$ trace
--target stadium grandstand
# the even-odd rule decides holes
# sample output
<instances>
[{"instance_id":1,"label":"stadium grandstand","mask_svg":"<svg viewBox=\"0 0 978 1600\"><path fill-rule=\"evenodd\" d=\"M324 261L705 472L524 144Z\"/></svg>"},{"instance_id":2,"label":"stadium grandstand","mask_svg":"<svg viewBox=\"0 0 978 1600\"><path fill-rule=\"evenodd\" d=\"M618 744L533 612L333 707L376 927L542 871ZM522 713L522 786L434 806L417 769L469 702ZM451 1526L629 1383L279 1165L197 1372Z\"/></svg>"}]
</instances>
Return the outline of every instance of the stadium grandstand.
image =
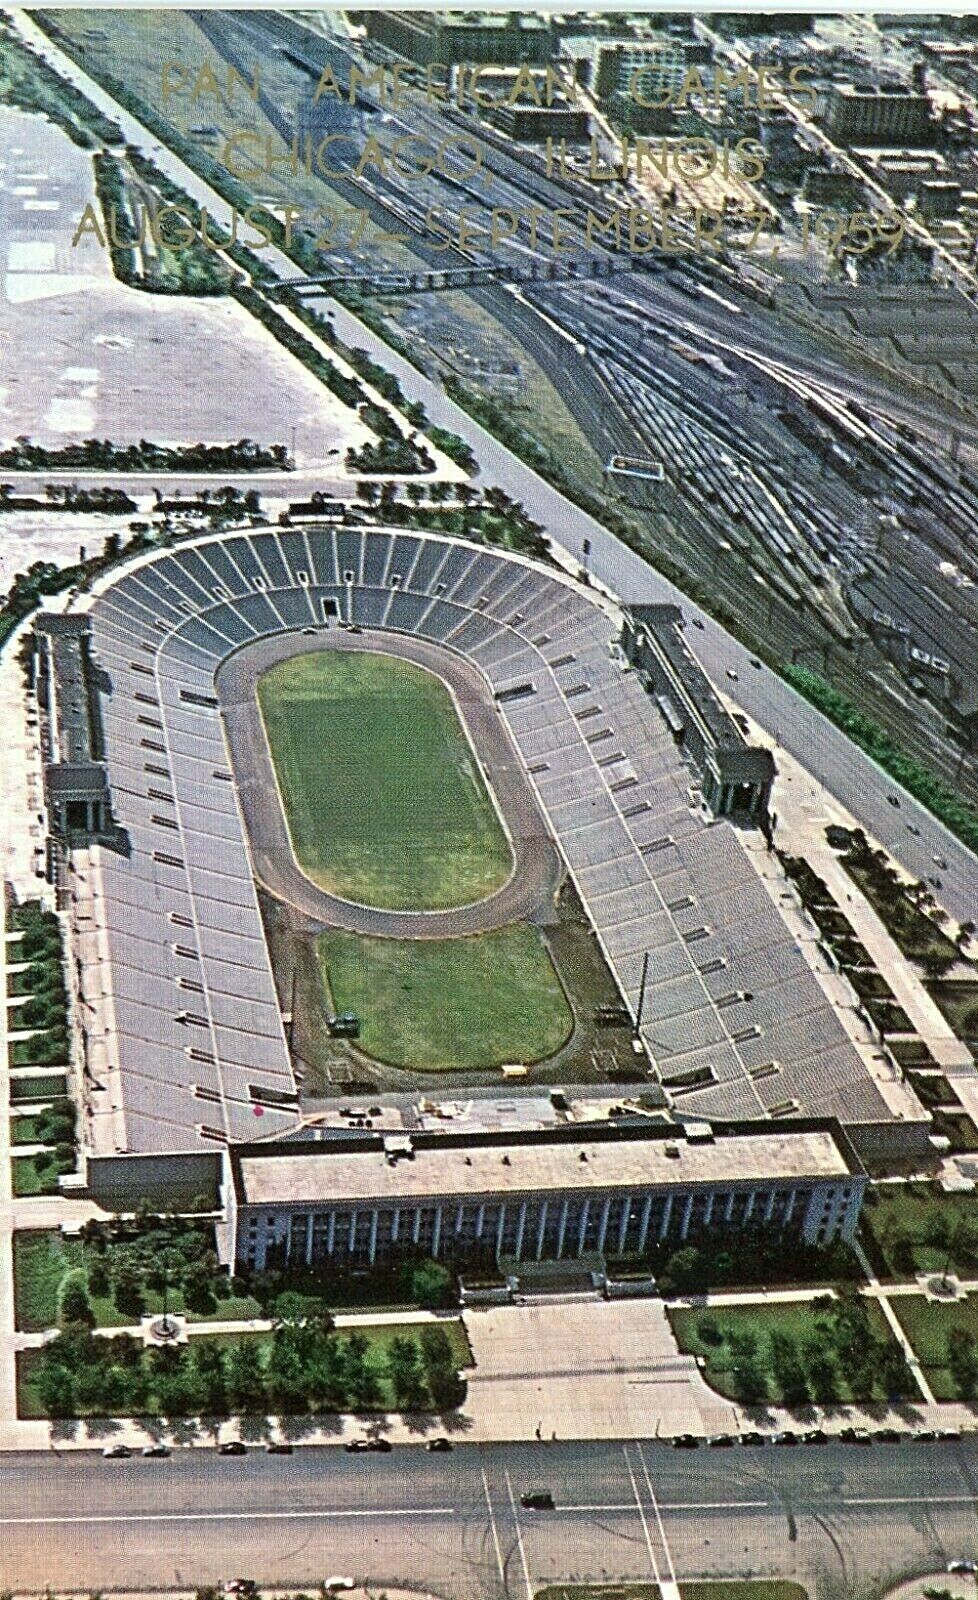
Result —
<instances>
[{"instance_id":1,"label":"stadium grandstand","mask_svg":"<svg viewBox=\"0 0 978 1600\"><path fill-rule=\"evenodd\" d=\"M79 975L93 1162L110 1170L121 1157L173 1158L291 1135L301 1127L300 1093L263 926L239 787L248 776L232 769L216 674L233 652L273 635L303 636L382 630L393 654L406 636L464 658L482 674L640 1034L651 1071L683 1114L727 1120L836 1117L850 1132L927 1130L927 1118L908 1089L877 1074L846 1032L736 827L712 814L657 702L619 648L624 619L619 607L558 571L510 554L427 533L322 525L219 534L150 552L72 603L87 628L69 634L88 673L107 791L89 838L84 837L85 810L73 812L73 837L61 841L61 904L69 910Z\"/></svg>"}]
</instances>

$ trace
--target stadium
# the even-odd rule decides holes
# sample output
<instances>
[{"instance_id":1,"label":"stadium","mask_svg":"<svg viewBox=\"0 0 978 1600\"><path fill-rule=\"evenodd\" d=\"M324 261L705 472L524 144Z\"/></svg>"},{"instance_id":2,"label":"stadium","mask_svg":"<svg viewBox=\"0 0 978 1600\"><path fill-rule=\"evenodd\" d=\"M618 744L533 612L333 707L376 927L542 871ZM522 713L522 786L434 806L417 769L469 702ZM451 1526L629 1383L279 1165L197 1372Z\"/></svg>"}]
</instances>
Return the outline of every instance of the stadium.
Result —
<instances>
[{"instance_id":1,"label":"stadium","mask_svg":"<svg viewBox=\"0 0 978 1600\"><path fill-rule=\"evenodd\" d=\"M641 1082L647 1103L690 1119L770 1130L794 1119L829 1119L861 1150L898 1129L901 1140L926 1131L926 1117L903 1086L878 1080L848 1035L747 847L771 774L744 744L685 641L679 612L640 604L624 608L553 566L431 533L350 525L348 521L209 535L145 554L37 625L37 691L46 737L51 866L73 935L90 1191L108 1194L150 1181L193 1190L233 1148L325 1136L318 1113L353 1085L375 1092L527 1080L529 1085ZM354 1013L362 1036L347 1043L330 1037L329 1016ZM680 736L687 716L700 742Z\"/></svg>"}]
</instances>

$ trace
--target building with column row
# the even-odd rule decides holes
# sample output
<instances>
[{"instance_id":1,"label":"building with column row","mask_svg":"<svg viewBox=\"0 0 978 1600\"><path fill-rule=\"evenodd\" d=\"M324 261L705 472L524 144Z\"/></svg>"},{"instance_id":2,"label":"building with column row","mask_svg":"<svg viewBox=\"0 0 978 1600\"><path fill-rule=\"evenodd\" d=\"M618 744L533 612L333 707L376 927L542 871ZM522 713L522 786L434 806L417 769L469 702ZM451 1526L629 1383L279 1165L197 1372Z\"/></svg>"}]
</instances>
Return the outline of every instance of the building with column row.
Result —
<instances>
[{"instance_id":1,"label":"building with column row","mask_svg":"<svg viewBox=\"0 0 978 1600\"><path fill-rule=\"evenodd\" d=\"M226 1155L226 1254L237 1270L261 1271L271 1266L368 1265L400 1255L426 1255L461 1265L503 1257L532 1262L595 1256L641 1256L656 1246L716 1234L772 1228L791 1240L820 1245L851 1237L858 1218L867 1175L837 1122L790 1120L782 1123L707 1125L593 1123L552 1129L461 1134L411 1133L233 1147Z\"/></svg>"}]
</instances>

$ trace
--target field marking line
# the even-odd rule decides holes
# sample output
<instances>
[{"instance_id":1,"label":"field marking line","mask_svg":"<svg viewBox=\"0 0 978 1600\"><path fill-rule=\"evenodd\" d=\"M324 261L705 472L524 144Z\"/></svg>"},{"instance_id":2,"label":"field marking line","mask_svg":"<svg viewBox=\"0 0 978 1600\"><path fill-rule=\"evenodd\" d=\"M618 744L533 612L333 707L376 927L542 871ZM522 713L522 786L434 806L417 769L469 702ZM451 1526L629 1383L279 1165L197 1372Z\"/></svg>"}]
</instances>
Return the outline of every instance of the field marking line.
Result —
<instances>
[{"instance_id":1,"label":"field marking line","mask_svg":"<svg viewBox=\"0 0 978 1600\"><path fill-rule=\"evenodd\" d=\"M518 1549L520 1556L527 1593L527 1600L534 1600L534 1593L527 1562L525 1548L512 1485L508 1470L504 1470L504 1474L516 1532Z\"/></svg>"},{"instance_id":2,"label":"field marking line","mask_svg":"<svg viewBox=\"0 0 978 1600\"><path fill-rule=\"evenodd\" d=\"M484 1466L481 1471L484 1492L490 1521L490 1525L498 1570L504 1591L506 1587L506 1578L505 1567L502 1556L496 1520L492 1503L487 1475Z\"/></svg>"}]
</instances>

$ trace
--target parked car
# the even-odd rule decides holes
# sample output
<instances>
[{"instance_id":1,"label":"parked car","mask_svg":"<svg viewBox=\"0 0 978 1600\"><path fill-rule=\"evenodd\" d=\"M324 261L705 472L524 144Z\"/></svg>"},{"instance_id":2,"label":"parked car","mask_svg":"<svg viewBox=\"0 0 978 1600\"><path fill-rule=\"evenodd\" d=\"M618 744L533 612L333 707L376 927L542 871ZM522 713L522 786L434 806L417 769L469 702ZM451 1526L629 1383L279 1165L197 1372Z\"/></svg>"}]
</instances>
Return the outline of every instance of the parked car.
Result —
<instances>
[{"instance_id":1,"label":"parked car","mask_svg":"<svg viewBox=\"0 0 978 1600\"><path fill-rule=\"evenodd\" d=\"M362 1437L348 1441L345 1446L346 1451L354 1453L373 1452L381 1452L386 1453L391 1451L392 1446L388 1438L378 1437Z\"/></svg>"},{"instance_id":2,"label":"parked car","mask_svg":"<svg viewBox=\"0 0 978 1600\"><path fill-rule=\"evenodd\" d=\"M796 1446L799 1442L798 1435L789 1430L776 1432L772 1437L772 1444L779 1446Z\"/></svg>"},{"instance_id":3,"label":"parked car","mask_svg":"<svg viewBox=\"0 0 978 1600\"><path fill-rule=\"evenodd\" d=\"M131 1457L133 1453L130 1447L124 1444L120 1443L104 1447L101 1453L104 1459L126 1459Z\"/></svg>"},{"instance_id":4,"label":"parked car","mask_svg":"<svg viewBox=\"0 0 978 1600\"><path fill-rule=\"evenodd\" d=\"M218 1454L224 1456L244 1456L247 1452L247 1447L241 1440L229 1440L219 1444L217 1448Z\"/></svg>"},{"instance_id":5,"label":"parked car","mask_svg":"<svg viewBox=\"0 0 978 1600\"><path fill-rule=\"evenodd\" d=\"M430 1452L451 1452L454 1448L450 1440L443 1436L438 1436L427 1441L426 1449Z\"/></svg>"},{"instance_id":6,"label":"parked car","mask_svg":"<svg viewBox=\"0 0 978 1600\"><path fill-rule=\"evenodd\" d=\"M813 1444L820 1445L828 1442L828 1437L824 1431L816 1428L808 1430L801 1435L801 1441L805 1444Z\"/></svg>"},{"instance_id":7,"label":"parked car","mask_svg":"<svg viewBox=\"0 0 978 1600\"><path fill-rule=\"evenodd\" d=\"M740 1434L740 1443L745 1446L765 1446L768 1442L766 1434L754 1431L751 1431Z\"/></svg>"},{"instance_id":8,"label":"parked car","mask_svg":"<svg viewBox=\"0 0 978 1600\"><path fill-rule=\"evenodd\" d=\"M141 1455L145 1458L155 1458L160 1459L169 1457L171 1454L171 1448L161 1442L157 1442L142 1447Z\"/></svg>"},{"instance_id":9,"label":"parked car","mask_svg":"<svg viewBox=\"0 0 978 1600\"><path fill-rule=\"evenodd\" d=\"M689 1434L675 1436L672 1440L673 1447L678 1448L698 1448L700 1443L699 1437Z\"/></svg>"},{"instance_id":10,"label":"parked car","mask_svg":"<svg viewBox=\"0 0 978 1600\"><path fill-rule=\"evenodd\" d=\"M356 1587L354 1579L348 1576L331 1576L324 1580L322 1587L329 1595L351 1590Z\"/></svg>"},{"instance_id":11,"label":"parked car","mask_svg":"<svg viewBox=\"0 0 978 1600\"><path fill-rule=\"evenodd\" d=\"M708 1443L710 1447L714 1448L731 1447L735 1442L733 1437L729 1435L716 1435L709 1438Z\"/></svg>"},{"instance_id":12,"label":"parked car","mask_svg":"<svg viewBox=\"0 0 978 1600\"><path fill-rule=\"evenodd\" d=\"M947 1565L947 1569L948 1574L957 1575L973 1575L978 1574L978 1563L969 1559L956 1559L951 1561Z\"/></svg>"},{"instance_id":13,"label":"parked car","mask_svg":"<svg viewBox=\"0 0 978 1600\"><path fill-rule=\"evenodd\" d=\"M890 1427L880 1429L876 1430L873 1436L875 1441L893 1443L900 1442L904 1436L900 1430Z\"/></svg>"},{"instance_id":14,"label":"parked car","mask_svg":"<svg viewBox=\"0 0 978 1600\"><path fill-rule=\"evenodd\" d=\"M265 1445L266 1453L274 1455L292 1455L294 1446L292 1444L284 1441L270 1441Z\"/></svg>"},{"instance_id":15,"label":"parked car","mask_svg":"<svg viewBox=\"0 0 978 1600\"><path fill-rule=\"evenodd\" d=\"M526 1509L539 1511L556 1509L553 1494L549 1491L536 1490L522 1494L520 1498L522 1506Z\"/></svg>"}]
</instances>

